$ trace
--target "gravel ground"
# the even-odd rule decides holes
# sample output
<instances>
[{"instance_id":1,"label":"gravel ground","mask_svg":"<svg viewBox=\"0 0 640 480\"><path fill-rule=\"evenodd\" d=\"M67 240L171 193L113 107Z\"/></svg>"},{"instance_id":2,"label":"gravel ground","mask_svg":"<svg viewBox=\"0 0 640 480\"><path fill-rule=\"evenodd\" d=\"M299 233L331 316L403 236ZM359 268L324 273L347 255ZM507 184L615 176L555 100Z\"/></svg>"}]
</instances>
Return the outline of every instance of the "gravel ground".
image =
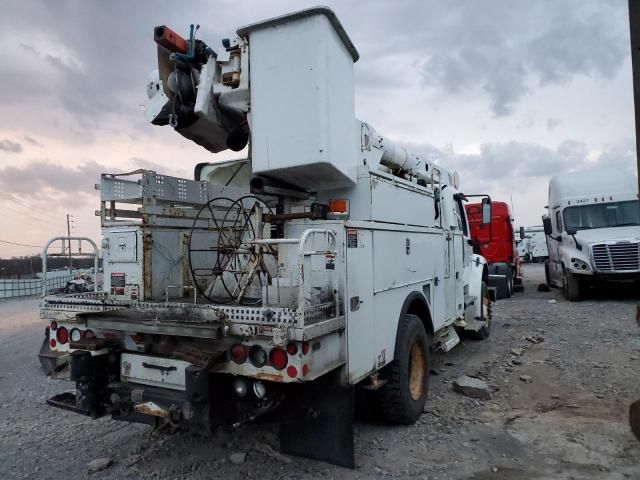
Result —
<instances>
[{"instance_id":1,"label":"gravel ground","mask_svg":"<svg viewBox=\"0 0 640 480\"><path fill-rule=\"evenodd\" d=\"M468 341L434 360L430 397L420 422L408 428L361 422L356 424L356 471L352 471L301 458L283 458L264 453L265 445L278 449L277 424L264 421L217 434L212 440L184 434L156 434L147 426L118 423L105 418L95 421L46 406L45 398L70 388L70 383L43 377L36 356L45 327L38 318L36 299L0 302L0 479L29 478L159 479L190 478L295 479L328 478L411 477L435 479L640 479L640 445L629 432L626 414L629 403L640 396L640 329L636 326L634 290L601 291L580 303L565 302L557 289L547 293L537 292L536 285L544 279L541 265L526 265L525 291L495 305L492 338L483 342ZM485 379L493 389L491 400L476 400L452 392L451 382L463 373ZM104 456L113 460L113 466L89 475L87 463Z\"/></svg>"}]
</instances>

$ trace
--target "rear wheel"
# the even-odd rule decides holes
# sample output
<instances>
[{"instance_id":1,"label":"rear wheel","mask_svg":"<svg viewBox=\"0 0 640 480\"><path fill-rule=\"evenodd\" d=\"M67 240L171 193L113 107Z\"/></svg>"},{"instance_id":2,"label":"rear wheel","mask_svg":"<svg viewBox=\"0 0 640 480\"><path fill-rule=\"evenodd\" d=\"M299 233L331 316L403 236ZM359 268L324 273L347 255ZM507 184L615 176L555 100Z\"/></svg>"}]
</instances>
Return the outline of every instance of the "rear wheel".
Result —
<instances>
[{"instance_id":1,"label":"rear wheel","mask_svg":"<svg viewBox=\"0 0 640 480\"><path fill-rule=\"evenodd\" d=\"M430 366L430 357L429 353L430 341L420 318L414 315L405 315L400 322L396 342L394 360L385 369L384 375L387 382L378 391L379 406L382 417L389 422L400 424L412 424L418 419L422 412L428 395L428 390Z\"/></svg>"},{"instance_id":2,"label":"rear wheel","mask_svg":"<svg viewBox=\"0 0 640 480\"><path fill-rule=\"evenodd\" d=\"M576 275L572 274L571 272L564 268L563 277L563 294L567 300L574 302L581 300L581 287L580 282Z\"/></svg>"},{"instance_id":3,"label":"rear wheel","mask_svg":"<svg viewBox=\"0 0 640 480\"><path fill-rule=\"evenodd\" d=\"M513 272L510 268L507 273L508 277L507 281L508 291L508 297L506 298L510 298L513 295L514 291L514 281Z\"/></svg>"},{"instance_id":4,"label":"rear wheel","mask_svg":"<svg viewBox=\"0 0 640 480\"><path fill-rule=\"evenodd\" d=\"M491 306L491 301L486 283L482 281L481 288L481 300L482 304L481 309L480 321L485 322L485 325L481 329L476 332L472 332L470 336L477 340L483 340L489 337L491 332L492 317Z\"/></svg>"}]
</instances>

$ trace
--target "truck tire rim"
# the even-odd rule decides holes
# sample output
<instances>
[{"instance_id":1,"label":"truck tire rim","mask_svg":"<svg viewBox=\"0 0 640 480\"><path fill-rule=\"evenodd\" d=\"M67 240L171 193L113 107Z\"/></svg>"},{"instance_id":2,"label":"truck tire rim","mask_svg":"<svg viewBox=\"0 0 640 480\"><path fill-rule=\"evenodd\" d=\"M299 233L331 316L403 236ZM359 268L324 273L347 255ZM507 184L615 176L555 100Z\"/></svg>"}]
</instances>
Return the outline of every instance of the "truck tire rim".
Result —
<instances>
[{"instance_id":1,"label":"truck tire rim","mask_svg":"<svg viewBox=\"0 0 640 480\"><path fill-rule=\"evenodd\" d=\"M417 401L422 397L424 389L425 356L422 347L417 339L416 340L411 347L409 361L409 387L411 398Z\"/></svg>"}]
</instances>

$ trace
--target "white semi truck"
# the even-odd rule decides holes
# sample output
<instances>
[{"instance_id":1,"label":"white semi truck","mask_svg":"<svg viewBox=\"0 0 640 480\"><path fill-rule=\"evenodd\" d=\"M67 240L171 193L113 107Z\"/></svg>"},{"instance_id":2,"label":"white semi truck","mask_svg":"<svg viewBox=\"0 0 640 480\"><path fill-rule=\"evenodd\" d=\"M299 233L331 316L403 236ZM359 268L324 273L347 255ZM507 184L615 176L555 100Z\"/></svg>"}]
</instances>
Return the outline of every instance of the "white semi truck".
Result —
<instances>
[{"instance_id":1,"label":"white semi truck","mask_svg":"<svg viewBox=\"0 0 640 480\"><path fill-rule=\"evenodd\" d=\"M526 262L531 262L536 263L544 261L548 256L546 237L543 226L530 226L528 227L520 227L520 239L517 246L520 257L522 259Z\"/></svg>"},{"instance_id":2,"label":"white semi truck","mask_svg":"<svg viewBox=\"0 0 640 480\"><path fill-rule=\"evenodd\" d=\"M282 451L354 467L352 428L355 389L369 391L383 416L390 422L410 424L420 416L427 398L431 350L450 351L459 341L461 332L483 340L491 331L491 307L485 259L473 253L457 175L379 135L371 126L354 118L353 65L359 55L332 10L313 8L239 28L235 40L223 40L224 51L219 55L192 33L186 40L165 26L155 28L159 69L148 85L147 118L155 125L166 125L212 152L240 150L249 144L247 159L197 165L193 181L144 170L122 175L103 174L100 184L104 291L44 297L41 314L48 322L48 350L42 354L55 370L68 360L75 390L49 399L51 405L95 417L102 416L206 433L225 423L234 425L284 405L280 438ZM484 219L490 220L490 202L484 202Z\"/></svg>"},{"instance_id":3,"label":"white semi truck","mask_svg":"<svg viewBox=\"0 0 640 480\"><path fill-rule=\"evenodd\" d=\"M567 300L579 301L587 287L599 282L636 282L640 280L640 203L636 178L616 170L592 170L581 172L568 173L552 177L549 186L548 214L543 217L549 257L545 265L547 283L551 286L561 287Z\"/></svg>"}]
</instances>

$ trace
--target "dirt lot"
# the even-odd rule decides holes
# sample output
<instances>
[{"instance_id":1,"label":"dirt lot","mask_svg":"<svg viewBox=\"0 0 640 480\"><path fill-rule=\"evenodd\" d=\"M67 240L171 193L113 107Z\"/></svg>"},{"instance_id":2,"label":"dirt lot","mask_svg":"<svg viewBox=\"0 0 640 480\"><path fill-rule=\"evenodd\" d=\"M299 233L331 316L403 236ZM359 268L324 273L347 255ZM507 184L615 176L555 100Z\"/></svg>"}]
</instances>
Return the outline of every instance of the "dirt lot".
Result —
<instances>
[{"instance_id":1,"label":"dirt lot","mask_svg":"<svg viewBox=\"0 0 640 480\"><path fill-rule=\"evenodd\" d=\"M45 398L71 387L68 383L44 378L35 355L42 340L44 326L39 319L35 299L0 303L0 479L27 478L195 478L276 479L410 477L437 479L640 479L640 444L631 436L625 415L630 401L640 397L640 331L635 322L634 290L601 292L578 304L565 302L557 289L545 294L534 289L544 276L540 265L528 265L525 292L495 305L492 339L484 342L468 341L434 362L429 402L419 423L406 428L367 423L356 423L356 471L351 471L300 458L275 458L263 452L265 444L277 448L277 425L269 422L242 426L207 440L185 434L159 435L146 426L117 423L106 418L94 421L48 407ZM494 389L491 400L475 400L452 392L451 381L464 373L485 379ZM110 457L115 463L108 469L89 475L86 463L100 457Z\"/></svg>"}]
</instances>

